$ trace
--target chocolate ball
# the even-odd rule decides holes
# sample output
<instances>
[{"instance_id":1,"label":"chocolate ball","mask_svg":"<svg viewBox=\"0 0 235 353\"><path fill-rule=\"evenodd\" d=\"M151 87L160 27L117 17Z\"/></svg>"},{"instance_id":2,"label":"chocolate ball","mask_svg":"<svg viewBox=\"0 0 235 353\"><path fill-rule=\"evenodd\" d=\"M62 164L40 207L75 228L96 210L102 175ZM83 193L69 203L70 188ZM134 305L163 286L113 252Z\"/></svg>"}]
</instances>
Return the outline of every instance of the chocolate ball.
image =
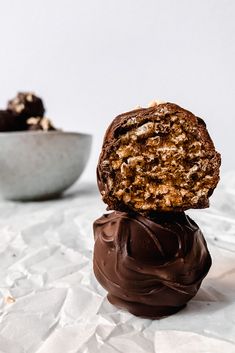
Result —
<instances>
[{"instance_id":1,"label":"chocolate ball","mask_svg":"<svg viewBox=\"0 0 235 353\"><path fill-rule=\"evenodd\" d=\"M142 108L122 114L115 118L106 132L97 168L98 185L104 202L108 205L109 210L134 211L147 216L153 212L174 211L182 211L192 208L204 208L209 206L209 198L219 181L220 155L216 151L203 120L197 117L190 112L172 103L161 103L148 108Z\"/></svg>"},{"instance_id":2,"label":"chocolate ball","mask_svg":"<svg viewBox=\"0 0 235 353\"><path fill-rule=\"evenodd\" d=\"M20 131L26 129L26 125L22 120L18 118L18 116L14 114L10 111L6 110L0 110L0 132L1 132Z\"/></svg>"},{"instance_id":3,"label":"chocolate ball","mask_svg":"<svg viewBox=\"0 0 235 353\"><path fill-rule=\"evenodd\" d=\"M42 117L44 114L45 110L42 99L38 97L34 94L30 92L19 92L16 97L9 101L8 104L7 108L11 111L16 114L23 119L27 119L31 117Z\"/></svg>"},{"instance_id":4,"label":"chocolate ball","mask_svg":"<svg viewBox=\"0 0 235 353\"><path fill-rule=\"evenodd\" d=\"M130 214L123 212L114 212L103 216L94 222L94 236L95 240L93 264L95 276L100 283L108 292L108 300L113 304L128 311L137 316L156 319L173 314L183 308L190 299L195 296L203 279L209 271L211 264L211 258L203 235L196 223L182 212L178 213L158 214L155 219L151 220L138 214Z\"/></svg>"}]
</instances>

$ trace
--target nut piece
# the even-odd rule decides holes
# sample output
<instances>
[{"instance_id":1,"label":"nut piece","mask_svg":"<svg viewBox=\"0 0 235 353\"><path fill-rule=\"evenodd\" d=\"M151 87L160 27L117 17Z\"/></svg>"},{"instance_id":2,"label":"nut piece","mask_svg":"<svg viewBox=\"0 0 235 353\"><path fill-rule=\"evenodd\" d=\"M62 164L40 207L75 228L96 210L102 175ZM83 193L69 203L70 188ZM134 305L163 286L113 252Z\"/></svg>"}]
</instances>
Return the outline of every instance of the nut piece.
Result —
<instances>
[{"instance_id":1,"label":"nut piece","mask_svg":"<svg viewBox=\"0 0 235 353\"><path fill-rule=\"evenodd\" d=\"M152 100L148 105L148 107L154 107L159 105L162 104L167 103L165 101L161 100Z\"/></svg>"},{"instance_id":2,"label":"nut piece","mask_svg":"<svg viewBox=\"0 0 235 353\"><path fill-rule=\"evenodd\" d=\"M6 296L8 297L4 297L4 300L5 304L12 304L16 301L14 297L10 296Z\"/></svg>"}]
</instances>

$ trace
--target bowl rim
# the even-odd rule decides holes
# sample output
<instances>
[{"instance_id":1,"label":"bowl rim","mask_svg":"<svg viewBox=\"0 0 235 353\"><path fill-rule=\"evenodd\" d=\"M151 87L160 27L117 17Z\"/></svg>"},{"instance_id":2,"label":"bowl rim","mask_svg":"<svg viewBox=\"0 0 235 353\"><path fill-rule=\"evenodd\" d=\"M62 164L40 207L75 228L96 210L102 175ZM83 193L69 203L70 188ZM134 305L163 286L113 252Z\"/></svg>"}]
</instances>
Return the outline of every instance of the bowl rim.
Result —
<instances>
[{"instance_id":1,"label":"bowl rim","mask_svg":"<svg viewBox=\"0 0 235 353\"><path fill-rule=\"evenodd\" d=\"M4 136L6 137L9 136L17 136L28 135L30 136L35 135L39 136L39 135L43 136L50 135L68 135L92 138L93 136L92 134L79 132L74 132L58 130L46 131L39 130L33 131L24 130L22 131L12 131L0 132L0 138Z\"/></svg>"}]
</instances>

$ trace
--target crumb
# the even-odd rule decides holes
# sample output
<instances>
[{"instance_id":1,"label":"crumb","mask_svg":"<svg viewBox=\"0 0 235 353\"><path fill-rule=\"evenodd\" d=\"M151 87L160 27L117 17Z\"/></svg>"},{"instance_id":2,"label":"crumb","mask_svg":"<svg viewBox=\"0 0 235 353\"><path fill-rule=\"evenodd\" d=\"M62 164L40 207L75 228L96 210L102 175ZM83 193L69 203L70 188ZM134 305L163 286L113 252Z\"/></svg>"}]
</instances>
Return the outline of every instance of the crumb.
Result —
<instances>
[{"instance_id":1,"label":"crumb","mask_svg":"<svg viewBox=\"0 0 235 353\"><path fill-rule=\"evenodd\" d=\"M16 301L15 298L12 297L12 296L8 296L4 298L5 305L6 304L12 304Z\"/></svg>"}]
</instances>

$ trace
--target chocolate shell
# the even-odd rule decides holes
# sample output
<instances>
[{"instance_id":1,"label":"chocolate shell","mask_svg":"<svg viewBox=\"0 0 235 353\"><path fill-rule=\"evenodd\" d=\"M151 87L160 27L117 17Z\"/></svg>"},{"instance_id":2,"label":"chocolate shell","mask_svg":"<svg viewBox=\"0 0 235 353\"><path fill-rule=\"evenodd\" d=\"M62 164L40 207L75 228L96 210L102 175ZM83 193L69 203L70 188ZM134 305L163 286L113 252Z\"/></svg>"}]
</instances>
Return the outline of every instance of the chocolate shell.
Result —
<instances>
[{"instance_id":1,"label":"chocolate shell","mask_svg":"<svg viewBox=\"0 0 235 353\"><path fill-rule=\"evenodd\" d=\"M183 213L159 214L153 221L147 218L137 214L130 215L124 212L115 212L104 215L94 222L94 234L95 240L93 264L95 276L100 283L108 292L108 300L118 307L123 308L137 316L156 319L173 314L183 308L190 299L195 296L203 279L209 271L211 264L211 258L203 234L195 222Z\"/></svg>"},{"instance_id":2,"label":"chocolate shell","mask_svg":"<svg viewBox=\"0 0 235 353\"><path fill-rule=\"evenodd\" d=\"M173 211L182 211L192 208L204 208L209 206L209 197L213 192L219 180L220 155L216 151L203 120L197 117L190 112L172 103L162 103L149 108L142 108L120 115L114 119L106 133L97 168L97 176L98 184L103 200L108 206L108 210L134 211L147 216L154 212Z\"/></svg>"}]
</instances>

